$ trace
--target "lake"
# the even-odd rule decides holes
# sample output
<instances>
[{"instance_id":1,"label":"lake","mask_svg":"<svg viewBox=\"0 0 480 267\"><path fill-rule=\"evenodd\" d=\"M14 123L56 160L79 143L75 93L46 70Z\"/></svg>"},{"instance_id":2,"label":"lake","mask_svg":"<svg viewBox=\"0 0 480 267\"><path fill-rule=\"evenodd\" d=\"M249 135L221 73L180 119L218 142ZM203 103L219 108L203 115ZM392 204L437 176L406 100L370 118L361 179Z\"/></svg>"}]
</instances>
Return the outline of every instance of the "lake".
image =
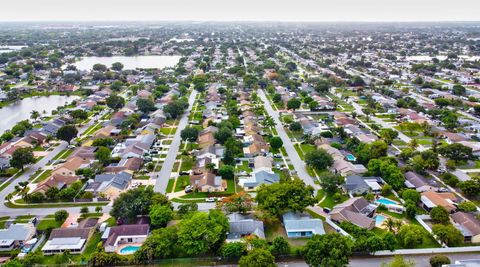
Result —
<instances>
[{"instance_id":1,"label":"lake","mask_svg":"<svg viewBox=\"0 0 480 267\"><path fill-rule=\"evenodd\" d=\"M69 103L74 100L79 99L79 96L70 96L52 95L50 96L46 96L27 98L21 100L0 109L0 116L1 120L0 127L0 135L6 130L11 129L14 125L20 121L30 118L30 113L34 110L38 111L42 116L45 110L47 115L50 115L52 111L57 109L57 107L62 106Z\"/></svg>"},{"instance_id":2,"label":"lake","mask_svg":"<svg viewBox=\"0 0 480 267\"><path fill-rule=\"evenodd\" d=\"M407 62L408 61L431 61L433 57L426 55L416 55L412 56L408 56L405 58ZM480 56L474 56L462 55L458 55L458 57L466 61L475 61L480 60ZM447 56L443 55L439 55L434 57L441 61L448 59L447 58Z\"/></svg>"},{"instance_id":3,"label":"lake","mask_svg":"<svg viewBox=\"0 0 480 267\"><path fill-rule=\"evenodd\" d=\"M75 62L74 65L80 70L92 70L94 64L100 63L106 65L107 67L111 67L112 63L120 62L124 65L124 69L129 70L140 68L141 69L156 68L161 69L167 67L174 67L180 60L181 56L137 56L133 57L121 56L114 56L110 57L84 57L79 61Z\"/></svg>"}]
</instances>

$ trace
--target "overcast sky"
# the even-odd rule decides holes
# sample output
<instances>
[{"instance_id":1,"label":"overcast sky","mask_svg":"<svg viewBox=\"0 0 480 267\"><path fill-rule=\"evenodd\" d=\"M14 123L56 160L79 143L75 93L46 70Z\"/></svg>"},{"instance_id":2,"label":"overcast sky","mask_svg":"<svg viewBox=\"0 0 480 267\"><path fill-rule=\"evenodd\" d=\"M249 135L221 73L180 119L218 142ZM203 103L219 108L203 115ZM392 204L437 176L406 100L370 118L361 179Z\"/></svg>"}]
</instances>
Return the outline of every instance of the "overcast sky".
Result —
<instances>
[{"instance_id":1,"label":"overcast sky","mask_svg":"<svg viewBox=\"0 0 480 267\"><path fill-rule=\"evenodd\" d=\"M0 21L119 21L171 20L244 21L252 20L261 21L480 21L480 0L0 0L1 10Z\"/></svg>"}]
</instances>

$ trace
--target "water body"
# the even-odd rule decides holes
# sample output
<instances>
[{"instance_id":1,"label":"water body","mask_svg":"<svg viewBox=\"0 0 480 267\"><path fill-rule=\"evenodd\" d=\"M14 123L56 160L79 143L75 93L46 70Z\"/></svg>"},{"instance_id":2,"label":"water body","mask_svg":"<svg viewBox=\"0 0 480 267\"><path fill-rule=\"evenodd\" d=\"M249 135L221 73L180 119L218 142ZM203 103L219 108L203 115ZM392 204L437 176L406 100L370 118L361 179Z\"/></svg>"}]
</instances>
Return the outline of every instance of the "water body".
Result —
<instances>
[{"instance_id":1,"label":"water body","mask_svg":"<svg viewBox=\"0 0 480 267\"><path fill-rule=\"evenodd\" d=\"M2 53L6 53L11 52L22 49L23 48L28 47L26 46L22 46L14 45L12 46L0 46L0 54Z\"/></svg>"},{"instance_id":2,"label":"water body","mask_svg":"<svg viewBox=\"0 0 480 267\"><path fill-rule=\"evenodd\" d=\"M434 57L429 56L427 55L417 55L413 56L407 56L406 59L408 61L431 61ZM466 61L473 61L480 60L480 56L473 56L463 55L459 55L458 57ZM447 59L447 56L443 55L437 55L439 56L435 56L438 60L442 61Z\"/></svg>"},{"instance_id":3,"label":"water body","mask_svg":"<svg viewBox=\"0 0 480 267\"><path fill-rule=\"evenodd\" d=\"M121 56L114 56L110 57L85 57L78 61L73 64L80 70L92 70L94 64L98 63L111 67L112 63L120 62L124 65L124 69L130 70L140 68L156 68L161 69L167 67L174 67L180 60L181 56L137 56L133 57Z\"/></svg>"},{"instance_id":4,"label":"water body","mask_svg":"<svg viewBox=\"0 0 480 267\"><path fill-rule=\"evenodd\" d=\"M46 115L50 115L52 111L57 109L57 107L62 106L69 103L74 100L79 99L79 96L71 96L53 95L51 96L47 96L28 98L23 99L0 109L0 134L7 130L12 128L17 122L30 118L31 112L35 110L39 112L43 115L43 111L46 111Z\"/></svg>"}]
</instances>

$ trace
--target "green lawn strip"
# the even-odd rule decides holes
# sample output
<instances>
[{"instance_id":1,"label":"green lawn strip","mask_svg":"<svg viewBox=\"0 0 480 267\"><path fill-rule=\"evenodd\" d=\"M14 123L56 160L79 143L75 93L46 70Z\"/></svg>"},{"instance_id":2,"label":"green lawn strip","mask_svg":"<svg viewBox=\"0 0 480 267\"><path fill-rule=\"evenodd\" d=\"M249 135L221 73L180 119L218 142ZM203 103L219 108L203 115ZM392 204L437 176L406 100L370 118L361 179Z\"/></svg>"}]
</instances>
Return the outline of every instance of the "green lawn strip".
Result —
<instances>
[{"instance_id":1,"label":"green lawn strip","mask_svg":"<svg viewBox=\"0 0 480 267\"><path fill-rule=\"evenodd\" d=\"M90 212L92 213L84 213L80 215L81 220L82 219L89 218L99 218L104 214L100 212L99 213L95 212Z\"/></svg>"},{"instance_id":2,"label":"green lawn strip","mask_svg":"<svg viewBox=\"0 0 480 267\"><path fill-rule=\"evenodd\" d=\"M65 149L61 151L56 155L56 156L52 158L52 160L56 160L68 158L67 157L74 151L70 149Z\"/></svg>"},{"instance_id":3,"label":"green lawn strip","mask_svg":"<svg viewBox=\"0 0 480 267\"><path fill-rule=\"evenodd\" d=\"M179 198L175 198L171 200L172 202L183 203L202 203L206 201L202 198L203 199L189 199L191 200L187 199Z\"/></svg>"},{"instance_id":4,"label":"green lawn strip","mask_svg":"<svg viewBox=\"0 0 480 267\"><path fill-rule=\"evenodd\" d=\"M150 176L148 175L138 175L140 176L135 176L134 179L139 180L146 180L150 179Z\"/></svg>"},{"instance_id":5,"label":"green lawn strip","mask_svg":"<svg viewBox=\"0 0 480 267\"><path fill-rule=\"evenodd\" d=\"M302 160L306 159L305 158L304 154L301 149L299 144L295 144L294 146L296 151L297 151L297 153Z\"/></svg>"},{"instance_id":6,"label":"green lawn strip","mask_svg":"<svg viewBox=\"0 0 480 267\"><path fill-rule=\"evenodd\" d=\"M4 202L5 206L9 208L27 209L30 208L56 208L69 207L100 206L105 206L110 202L98 202L78 203L50 203L36 204L20 205L10 202Z\"/></svg>"},{"instance_id":7,"label":"green lawn strip","mask_svg":"<svg viewBox=\"0 0 480 267\"><path fill-rule=\"evenodd\" d=\"M171 193L172 191L175 180L173 179L169 179L166 190L166 193Z\"/></svg>"}]
</instances>

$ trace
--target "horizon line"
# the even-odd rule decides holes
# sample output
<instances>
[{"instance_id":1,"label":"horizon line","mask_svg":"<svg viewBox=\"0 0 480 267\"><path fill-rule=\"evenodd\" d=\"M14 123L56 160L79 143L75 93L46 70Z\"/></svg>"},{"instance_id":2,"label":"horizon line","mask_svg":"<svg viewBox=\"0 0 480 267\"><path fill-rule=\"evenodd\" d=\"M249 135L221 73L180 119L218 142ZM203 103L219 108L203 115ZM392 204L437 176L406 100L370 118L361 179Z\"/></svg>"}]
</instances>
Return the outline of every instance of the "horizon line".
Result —
<instances>
[{"instance_id":1,"label":"horizon line","mask_svg":"<svg viewBox=\"0 0 480 267\"><path fill-rule=\"evenodd\" d=\"M7 20L0 20L0 23L70 23L118 23L122 22L135 23L147 23L170 22L192 22L199 23L197 22L234 23L244 22L255 23L269 22L276 23L480 23L480 20L410 20L339 20L304 20L306 21L298 20L164 20L159 19L155 20Z\"/></svg>"}]
</instances>

